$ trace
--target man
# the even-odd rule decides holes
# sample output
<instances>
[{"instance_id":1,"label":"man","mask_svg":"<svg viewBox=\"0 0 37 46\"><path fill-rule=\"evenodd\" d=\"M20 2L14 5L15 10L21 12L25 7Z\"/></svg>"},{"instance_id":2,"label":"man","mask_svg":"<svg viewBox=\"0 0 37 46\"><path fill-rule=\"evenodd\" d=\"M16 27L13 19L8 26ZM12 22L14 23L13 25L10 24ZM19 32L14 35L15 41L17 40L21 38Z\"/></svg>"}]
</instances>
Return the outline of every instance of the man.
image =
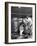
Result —
<instances>
[{"instance_id":1,"label":"man","mask_svg":"<svg viewBox=\"0 0 37 46\"><path fill-rule=\"evenodd\" d=\"M27 17L26 19L25 17L25 21L26 25L24 32L23 30L24 38L27 38L31 36L32 34L32 21L31 17Z\"/></svg>"}]
</instances>

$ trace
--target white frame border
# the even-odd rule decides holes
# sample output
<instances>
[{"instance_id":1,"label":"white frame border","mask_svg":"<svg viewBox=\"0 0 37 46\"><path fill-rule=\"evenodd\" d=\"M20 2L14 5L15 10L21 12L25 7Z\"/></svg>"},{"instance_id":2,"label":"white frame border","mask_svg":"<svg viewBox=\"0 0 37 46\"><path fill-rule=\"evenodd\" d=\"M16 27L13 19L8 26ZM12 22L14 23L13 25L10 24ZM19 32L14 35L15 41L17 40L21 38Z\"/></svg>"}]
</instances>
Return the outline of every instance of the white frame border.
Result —
<instances>
[{"instance_id":1,"label":"white frame border","mask_svg":"<svg viewBox=\"0 0 37 46\"><path fill-rule=\"evenodd\" d=\"M8 28L8 41L9 43L12 42L10 43L19 42L26 42L35 41L35 5L25 4L8 4L8 22L9 20L8 25L9 25ZM21 39L17 40L19 39L13 40L11 38L11 6L15 6L24 7L32 7L32 11L33 19L33 38L31 39L22 39L24 40Z\"/></svg>"}]
</instances>

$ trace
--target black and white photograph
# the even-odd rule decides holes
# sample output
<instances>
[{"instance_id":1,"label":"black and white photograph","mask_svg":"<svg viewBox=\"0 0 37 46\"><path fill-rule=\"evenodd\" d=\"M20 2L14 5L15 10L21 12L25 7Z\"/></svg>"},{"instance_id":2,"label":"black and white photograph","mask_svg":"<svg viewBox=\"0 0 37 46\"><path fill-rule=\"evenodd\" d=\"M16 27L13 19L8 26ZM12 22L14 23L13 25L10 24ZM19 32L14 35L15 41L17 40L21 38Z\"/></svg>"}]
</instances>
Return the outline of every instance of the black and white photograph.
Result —
<instances>
[{"instance_id":1,"label":"black and white photograph","mask_svg":"<svg viewBox=\"0 0 37 46\"><path fill-rule=\"evenodd\" d=\"M36 28L35 30L36 24L35 25L36 21L35 18L36 20L36 16L35 9L36 11L35 7L37 7L35 5L37 4L33 3L28 4L30 3L7 3L6 1L6 23L7 21L6 26L7 32L6 30L6 35L5 39L7 40L4 40L8 43L23 43L23 42L27 43L31 42L35 42L36 38L35 39L36 35L35 32L36 34Z\"/></svg>"},{"instance_id":2,"label":"black and white photograph","mask_svg":"<svg viewBox=\"0 0 37 46\"><path fill-rule=\"evenodd\" d=\"M25 39L32 38L32 8L30 7L11 7L11 39Z\"/></svg>"}]
</instances>

